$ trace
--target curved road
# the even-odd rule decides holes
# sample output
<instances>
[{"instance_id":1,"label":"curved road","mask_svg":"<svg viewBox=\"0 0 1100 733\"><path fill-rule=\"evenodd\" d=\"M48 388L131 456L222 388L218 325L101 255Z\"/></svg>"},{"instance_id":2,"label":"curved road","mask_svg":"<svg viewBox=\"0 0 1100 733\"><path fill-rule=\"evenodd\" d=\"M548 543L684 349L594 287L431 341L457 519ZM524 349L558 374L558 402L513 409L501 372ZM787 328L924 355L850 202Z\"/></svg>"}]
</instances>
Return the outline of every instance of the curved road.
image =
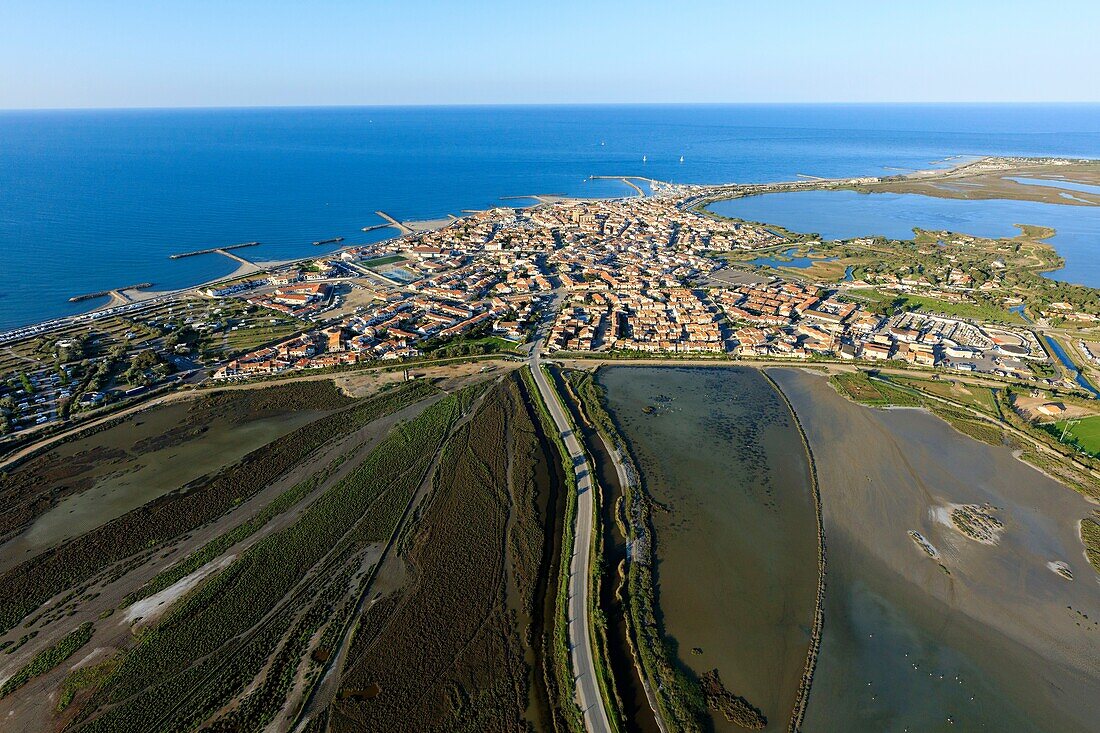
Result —
<instances>
[{"instance_id":1,"label":"curved road","mask_svg":"<svg viewBox=\"0 0 1100 733\"><path fill-rule=\"evenodd\" d=\"M566 447L577 477L577 510L574 530L574 544L570 565L568 613L568 629L576 688L576 699L583 713L585 728L590 733L612 733L596 675L592 654L592 632L587 611L589 604L589 568L591 560L594 511L591 468L584 452L562 408L557 395L540 367L542 339L540 334L532 348L529 361L535 382Z\"/></svg>"}]
</instances>

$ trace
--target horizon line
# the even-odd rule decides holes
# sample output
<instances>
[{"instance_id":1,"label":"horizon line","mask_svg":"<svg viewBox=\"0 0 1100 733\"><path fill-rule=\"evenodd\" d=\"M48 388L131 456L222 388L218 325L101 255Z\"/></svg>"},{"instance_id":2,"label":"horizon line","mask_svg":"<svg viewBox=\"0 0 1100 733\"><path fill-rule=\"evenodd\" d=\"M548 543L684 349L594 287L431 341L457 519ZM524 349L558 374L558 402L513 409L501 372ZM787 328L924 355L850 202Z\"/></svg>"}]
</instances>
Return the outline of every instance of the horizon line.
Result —
<instances>
[{"instance_id":1,"label":"horizon line","mask_svg":"<svg viewBox=\"0 0 1100 733\"><path fill-rule=\"evenodd\" d=\"M31 112L160 111L266 110L351 109L384 109L407 108L435 109L480 108L611 107L764 107L796 106L819 107L863 107L882 106L911 107L940 107L1081 106L1100 106L1099 100L979 101L751 101L729 102L701 101L666 102L470 102L436 103L424 102L400 103L243 104L209 105L140 105L124 106L96 105L65 107L0 107L0 113Z\"/></svg>"}]
</instances>

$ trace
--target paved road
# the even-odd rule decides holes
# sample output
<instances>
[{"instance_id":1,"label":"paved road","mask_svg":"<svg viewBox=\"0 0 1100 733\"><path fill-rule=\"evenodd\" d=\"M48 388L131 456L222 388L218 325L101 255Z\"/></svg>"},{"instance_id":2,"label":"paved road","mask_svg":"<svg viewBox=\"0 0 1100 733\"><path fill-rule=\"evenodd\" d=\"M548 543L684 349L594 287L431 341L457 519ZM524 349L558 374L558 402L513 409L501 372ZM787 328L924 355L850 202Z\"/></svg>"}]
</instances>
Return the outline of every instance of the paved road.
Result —
<instances>
[{"instance_id":1,"label":"paved road","mask_svg":"<svg viewBox=\"0 0 1100 733\"><path fill-rule=\"evenodd\" d=\"M574 545L570 564L568 614L568 629L576 688L576 698L583 713L586 730L590 733L611 733L611 728L596 677L592 654L593 636L587 611L590 590L588 569L591 561L594 511L591 468L553 389L539 365L542 340L540 337L531 351L530 362L535 382L562 438L577 475L577 511L574 532Z\"/></svg>"}]
</instances>

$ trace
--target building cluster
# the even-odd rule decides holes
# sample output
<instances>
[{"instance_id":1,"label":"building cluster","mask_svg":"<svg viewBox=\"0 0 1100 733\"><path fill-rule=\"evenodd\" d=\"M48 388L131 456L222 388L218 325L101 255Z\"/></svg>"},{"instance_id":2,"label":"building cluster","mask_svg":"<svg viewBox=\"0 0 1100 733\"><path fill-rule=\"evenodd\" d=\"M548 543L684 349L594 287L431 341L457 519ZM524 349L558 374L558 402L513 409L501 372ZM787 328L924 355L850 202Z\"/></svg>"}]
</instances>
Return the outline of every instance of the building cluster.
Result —
<instances>
[{"instance_id":1,"label":"building cluster","mask_svg":"<svg viewBox=\"0 0 1100 733\"><path fill-rule=\"evenodd\" d=\"M60 401L69 399L72 393L69 383L70 368L63 368L59 370L39 369L25 372L4 382L0 382L0 424L3 428L0 434L5 434L56 420L58 416L58 406Z\"/></svg>"},{"instance_id":2,"label":"building cluster","mask_svg":"<svg viewBox=\"0 0 1100 733\"><path fill-rule=\"evenodd\" d=\"M728 350L747 356L807 358L816 355L872 361L898 360L919 366L939 366L964 371L973 371L1030 379L1036 374L1030 365L1049 360L1032 331L980 325L959 319L914 312L883 317L818 287L776 279L712 289L709 295L727 316L732 337Z\"/></svg>"},{"instance_id":3,"label":"building cluster","mask_svg":"<svg viewBox=\"0 0 1100 733\"><path fill-rule=\"evenodd\" d=\"M356 360L405 358L418 355L426 343L440 343L478 328L512 340L522 340L555 291L564 291L567 302L555 324L552 339L559 348L612 348L652 351L722 352L726 344L717 319L721 311L700 291L690 286L718 267L708 253L773 245L782 239L762 226L722 221L682 209L662 197L622 200L565 202L528 209L500 208L472 214L435 231L420 232L385 242L348 248L339 254L340 278L353 271L359 283L368 283L375 300L333 325L342 335L337 346L320 329L297 340L259 349L227 364L217 374L222 377L322 366ZM304 318L314 315L330 297L321 282L280 280L268 283L275 289L249 295L248 302Z\"/></svg>"},{"instance_id":4,"label":"building cluster","mask_svg":"<svg viewBox=\"0 0 1100 733\"><path fill-rule=\"evenodd\" d=\"M897 361L1032 378L1030 363L1047 357L1030 331L979 326L966 321L912 313L883 318L841 295L808 284L755 277L734 284L713 277L721 265L714 252L772 247L787 240L763 226L718 220L679 206L675 200L660 196L622 200L570 201L526 209L500 208L473 214L434 231L420 232L385 242L344 249L327 276L356 272L358 282L368 282L375 299L333 324L241 357L223 367L221 376L324 366L366 360L407 358L473 330L521 341L555 293L562 304L552 320L547 346L552 350L727 354L755 357L809 358L816 355L872 361ZM303 280L273 283L275 290L250 296L249 302L296 315L307 314L329 298L326 283ZM966 288L966 275L947 271L952 288ZM925 287L933 283L916 280L897 287Z\"/></svg>"}]
</instances>

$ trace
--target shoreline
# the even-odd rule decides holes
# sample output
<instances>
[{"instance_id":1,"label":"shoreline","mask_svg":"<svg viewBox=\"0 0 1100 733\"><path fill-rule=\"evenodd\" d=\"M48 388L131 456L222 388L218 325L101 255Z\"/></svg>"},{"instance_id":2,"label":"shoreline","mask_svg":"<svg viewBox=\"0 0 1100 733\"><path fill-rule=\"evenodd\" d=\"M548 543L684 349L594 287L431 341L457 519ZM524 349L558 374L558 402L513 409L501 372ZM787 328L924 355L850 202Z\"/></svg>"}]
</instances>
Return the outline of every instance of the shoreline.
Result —
<instances>
[{"instance_id":1,"label":"shoreline","mask_svg":"<svg viewBox=\"0 0 1100 733\"><path fill-rule=\"evenodd\" d=\"M689 184L625 175L591 175L589 179L616 180L633 189L629 195L606 197L569 197L552 194L527 194L519 196L501 196L502 206L516 208L535 208L565 201L628 200L643 198L647 195L632 181L645 181L659 187L656 193L677 195L683 209L704 207L714 201L779 192L830 189L855 189L931 182L968 175L971 170L983 166L1009 166L998 173L1006 176L1016 170L1055 165L1055 160L1073 164L1100 165L1100 160L1071 157L1034 157L984 156L964 160L952 167L922 169L895 176L853 176L837 178L815 178L769 183L744 183ZM15 340L20 332L46 329L93 317L98 313L120 307L152 302L181 295L245 276L296 263L336 255L360 244L340 247L332 251L288 259L241 263L239 267L229 274L176 289L129 291L122 292L125 303L111 295L108 302L78 313L15 325L0 332L0 343ZM483 209L462 209L462 217L405 220L396 225L401 234L369 244L388 243L432 229L443 228L464 220L467 216L495 208ZM534 201L533 205L516 207L506 202L512 199L528 199ZM1073 201L1062 199L1062 205L1073 205Z\"/></svg>"}]
</instances>

